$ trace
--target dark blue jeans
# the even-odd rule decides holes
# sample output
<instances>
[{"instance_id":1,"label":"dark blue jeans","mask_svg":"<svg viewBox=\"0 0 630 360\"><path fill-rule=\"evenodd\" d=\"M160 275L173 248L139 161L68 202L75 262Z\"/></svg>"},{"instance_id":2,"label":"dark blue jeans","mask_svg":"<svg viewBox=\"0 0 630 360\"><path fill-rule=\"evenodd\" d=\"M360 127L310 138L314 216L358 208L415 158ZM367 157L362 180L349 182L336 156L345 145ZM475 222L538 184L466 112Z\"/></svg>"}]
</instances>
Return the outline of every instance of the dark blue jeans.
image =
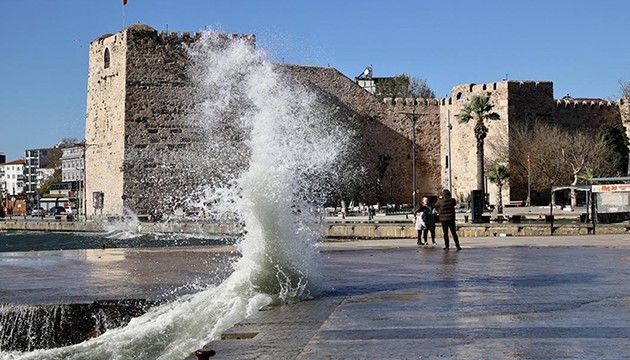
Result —
<instances>
[{"instance_id":1,"label":"dark blue jeans","mask_svg":"<svg viewBox=\"0 0 630 360\"><path fill-rule=\"evenodd\" d=\"M422 230L423 234L423 238L425 243L428 243L428 233L432 234L431 235L432 242L435 243L435 227L431 228L426 228Z\"/></svg>"},{"instance_id":2,"label":"dark blue jeans","mask_svg":"<svg viewBox=\"0 0 630 360\"><path fill-rule=\"evenodd\" d=\"M448 231L450 230L451 233L453 237L454 242L457 248L460 248L459 239L456 231L456 227L455 220L451 220L447 221L442 221L441 224L443 232L444 242L444 246L449 249L449 238Z\"/></svg>"}]
</instances>

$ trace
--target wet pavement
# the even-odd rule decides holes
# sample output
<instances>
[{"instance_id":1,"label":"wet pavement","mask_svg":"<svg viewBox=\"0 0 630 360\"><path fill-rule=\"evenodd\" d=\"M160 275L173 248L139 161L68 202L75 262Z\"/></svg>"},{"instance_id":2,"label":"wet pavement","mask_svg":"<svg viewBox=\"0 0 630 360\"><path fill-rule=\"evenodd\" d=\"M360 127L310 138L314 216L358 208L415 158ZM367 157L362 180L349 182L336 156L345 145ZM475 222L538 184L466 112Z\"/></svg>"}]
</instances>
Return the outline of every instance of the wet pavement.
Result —
<instances>
[{"instance_id":1,"label":"wet pavement","mask_svg":"<svg viewBox=\"0 0 630 360\"><path fill-rule=\"evenodd\" d=\"M445 252L440 247L417 247L414 240L384 240L332 243L325 244L322 255L324 274L331 289L318 299L259 312L228 330L222 339L209 344L216 352L216 359L479 359L630 359L630 235L606 235L596 236L462 239L463 250Z\"/></svg>"}]
</instances>

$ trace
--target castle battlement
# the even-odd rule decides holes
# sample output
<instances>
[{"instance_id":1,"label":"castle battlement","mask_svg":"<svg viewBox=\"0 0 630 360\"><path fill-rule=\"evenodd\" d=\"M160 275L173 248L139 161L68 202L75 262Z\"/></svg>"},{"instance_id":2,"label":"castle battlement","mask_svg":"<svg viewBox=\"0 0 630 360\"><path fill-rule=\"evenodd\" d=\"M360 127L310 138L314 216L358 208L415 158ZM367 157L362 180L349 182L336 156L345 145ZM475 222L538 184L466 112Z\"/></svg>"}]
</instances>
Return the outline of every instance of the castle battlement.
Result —
<instances>
[{"instance_id":1,"label":"castle battlement","mask_svg":"<svg viewBox=\"0 0 630 360\"><path fill-rule=\"evenodd\" d=\"M159 32L150 26L143 24L133 24L117 34L110 34L110 33L102 35L93 41L92 43L97 42L98 45L103 45L105 40L113 36L117 40L119 39L118 34L127 33L130 37L149 38L159 41L164 44L187 43L193 42L198 40L202 37L202 32L195 32L191 34L190 32L171 32L161 31ZM229 40L240 40L245 41L255 46L256 36L253 34L222 33L217 35L222 39Z\"/></svg>"},{"instance_id":2,"label":"castle battlement","mask_svg":"<svg viewBox=\"0 0 630 360\"><path fill-rule=\"evenodd\" d=\"M197 40L201 38L202 34L201 32L196 32L191 36L191 32L181 32L183 33L172 32L168 33L164 31L160 31L159 36L162 42L192 42ZM256 40L256 36L253 34L223 33L217 34L221 39L228 40L241 40L255 45Z\"/></svg>"},{"instance_id":3,"label":"castle battlement","mask_svg":"<svg viewBox=\"0 0 630 360\"><path fill-rule=\"evenodd\" d=\"M482 84L469 83L457 85L452 88L453 97L458 100L467 98L471 95L482 94L491 94L498 91L512 91L516 90L520 92L553 92L553 82L549 81L531 81L509 80L504 80L499 82L486 83ZM447 102L451 104L452 100ZM446 104L447 100L442 103Z\"/></svg>"},{"instance_id":4,"label":"castle battlement","mask_svg":"<svg viewBox=\"0 0 630 360\"><path fill-rule=\"evenodd\" d=\"M201 38L201 33L199 32L195 32L193 36L188 32L182 32L181 35L176 32L172 32L168 33L164 31L160 31L159 36L159 37L163 42L174 41L180 41L189 42L197 40Z\"/></svg>"},{"instance_id":5,"label":"castle battlement","mask_svg":"<svg viewBox=\"0 0 630 360\"><path fill-rule=\"evenodd\" d=\"M397 107L412 106L439 106L440 104L439 99L412 98L385 98L383 101L386 106L397 108Z\"/></svg>"},{"instance_id":6,"label":"castle battlement","mask_svg":"<svg viewBox=\"0 0 630 360\"><path fill-rule=\"evenodd\" d=\"M616 102L600 100L590 100L568 99L556 99L555 102L556 108L565 108L584 109L588 108L593 109L609 110L612 108L617 108L624 102L620 101Z\"/></svg>"}]
</instances>

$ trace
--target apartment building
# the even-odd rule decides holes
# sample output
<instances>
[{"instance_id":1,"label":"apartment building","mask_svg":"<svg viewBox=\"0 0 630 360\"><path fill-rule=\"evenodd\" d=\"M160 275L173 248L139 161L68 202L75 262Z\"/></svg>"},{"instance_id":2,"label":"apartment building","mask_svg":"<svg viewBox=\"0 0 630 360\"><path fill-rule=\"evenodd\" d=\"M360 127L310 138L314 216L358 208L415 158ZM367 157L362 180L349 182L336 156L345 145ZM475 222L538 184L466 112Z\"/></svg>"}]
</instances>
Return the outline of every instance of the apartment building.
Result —
<instances>
[{"instance_id":1,"label":"apartment building","mask_svg":"<svg viewBox=\"0 0 630 360\"><path fill-rule=\"evenodd\" d=\"M41 179L38 178L38 169L47 167L49 162L49 158L52 152L52 149L30 149L25 151L24 168L24 192L28 194L34 194L41 183L40 184ZM39 175L41 176L41 171Z\"/></svg>"},{"instance_id":2,"label":"apartment building","mask_svg":"<svg viewBox=\"0 0 630 360\"><path fill-rule=\"evenodd\" d=\"M3 194L8 196L20 194L24 191L24 159L20 159L5 163L0 164L0 192Z\"/></svg>"}]
</instances>

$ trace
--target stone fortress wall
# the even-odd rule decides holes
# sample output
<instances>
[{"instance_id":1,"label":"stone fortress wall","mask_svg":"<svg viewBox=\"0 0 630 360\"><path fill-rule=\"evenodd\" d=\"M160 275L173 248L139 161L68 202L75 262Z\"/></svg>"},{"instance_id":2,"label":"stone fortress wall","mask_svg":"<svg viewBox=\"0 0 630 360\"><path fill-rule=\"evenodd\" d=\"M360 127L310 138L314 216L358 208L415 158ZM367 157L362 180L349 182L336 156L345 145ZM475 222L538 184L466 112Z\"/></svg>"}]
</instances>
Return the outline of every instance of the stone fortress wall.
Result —
<instances>
[{"instance_id":1,"label":"stone fortress wall","mask_svg":"<svg viewBox=\"0 0 630 360\"><path fill-rule=\"evenodd\" d=\"M188 121L188 117L198 102L187 72L188 54L186 46L200 38L201 34L159 32L148 26L137 23L114 35L104 35L90 44L86 133L86 206L88 215L123 215L125 206L139 214L160 213L164 211L156 206L176 207L182 194L199 185L204 179L187 153L203 140L203 132L194 124ZM102 192L104 196L103 209L95 209L93 192ZM254 45L254 35L226 35L226 41L233 39L244 39ZM109 52L109 66L106 66L105 52ZM173 211L166 208L165 213Z\"/></svg>"},{"instance_id":2,"label":"stone fortress wall","mask_svg":"<svg viewBox=\"0 0 630 360\"><path fill-rule=\"evenodd\" d=\"M503 80L505 81L483 84L464 84L453 87L451 97L439 100L441 107L441 149L442 159L446 159L448 152L448 123L450 118L451 132L452 182L453 192L460 200L466 197L476 186L477 171L476 166L476 141L474 137L474 119L467 123L459 123L456 117L466 102L474 95L489 95L495 111L501 116L499 121L486 121L489 131L486 139L485 154L486 164L500 159L511 158L511 154L497 154L495 148L487 144L510 140L515 126L536 121L554 123L567 128L597 128L604 123L613 124L621 122L619 103L596 100L554 100L552 81L531 81ZM503 192L504 204L511 200L522 201L526 199L526 189L511 189L509 182ZM486 189L490 196L490 202L495 203L496 186L487 181ZM443 165L443 184L447 184L447 172Z\"/></svg>"},{"instance_id":3,"label":"stone fortress wall","mask_svg":"<svg viewBox=\"0 0 630 360\"><path fill-rule=\"evenodd\" d=\"M124 180L122 165L125 155L125 110L126 76L127 32L121 32L114 35L104 35L91 43L89 51L89 67L87 101L85 166L85 188L86 200L85 209L87 215L122 213L122 204L120 198L123 192ZM103 192L105 197L104 209L95 209L93 196L94 192ZM117 199L111 195L117 194Z\"/></svg>"},{"instance_id":4,"label":"stone fortress wall","mask_svg":"<svg viewBox=\"0 0 630 360\"><path fill-rule=\"evenodd\" d=\"M195 160L185 155L192 146L203 141L203 131L187 120L197 101L186 68L188 61L186 47L201 35L159 33L147 25L136 24L114 35L105 35L91 43L88 88L88 113L86 121L86 182L88 215L122 215L125 205L138 214L154 213L156 205L167 203L170 209L156 209L167 212L177 207L177 194L186 193L204 181L195 169ZM473 122L467 124L459 123L455 117L473 94L488 94L502 120L490 122L487 143L510 135L510 126L532 119L557 122L569 127L585 124L621 123L620 107L630 108L629 104L572 100L554 100L552 81L519 81L511 80L485 84L464 84L453 87L451 97L439 99L386 99L382 102L334 68L291 65L278 65L294 75L297 80L315 88L324 98L358 121L362 127L362 151L357 155L367 166L369 183L381 182L384 203L410 204L412 200L412 114L416 115L416 165L418 200L424 195L437 195L439 190L447 186L448 123L451 123L451 176L454 195L462 199L476 186L476 156ZM105 192L104 208L100 211L93 210L92 192ZM384 173L379 175L377 163L384 156L390 159ZM254 44L256 39L251 35L230 35L226 39L246 39ZM371 203L377 201L375 191L369 191L367 200ZM505 201L511 200L509 185L504 191ZM486 146L486 159L497 157ZM104 66L106 50L110 55L109 68ZM494 186L489 185L490 199L494 201Z\"/></svg>"}]
</instances>

